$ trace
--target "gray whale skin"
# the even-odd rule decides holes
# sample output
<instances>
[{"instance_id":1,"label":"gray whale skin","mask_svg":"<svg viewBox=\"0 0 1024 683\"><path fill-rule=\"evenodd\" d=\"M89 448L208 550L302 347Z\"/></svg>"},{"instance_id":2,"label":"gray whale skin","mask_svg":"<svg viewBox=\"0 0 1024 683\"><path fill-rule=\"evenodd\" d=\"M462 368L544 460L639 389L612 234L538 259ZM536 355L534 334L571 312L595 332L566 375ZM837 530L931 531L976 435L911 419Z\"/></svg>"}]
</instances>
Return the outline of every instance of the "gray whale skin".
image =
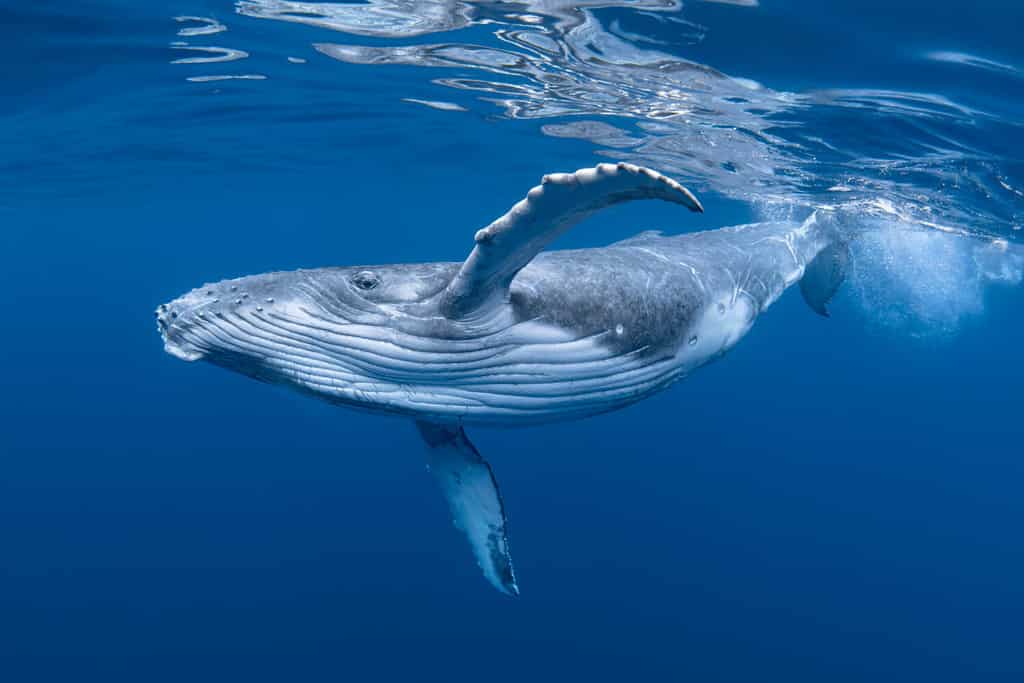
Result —
<instances>
[{"instance_id":1,"label":"gray whale skin","mask_svg":"<svg viewBox=\"0 0 1024 683\"><path fill-rule=\"evenodd\" d=\"M546 177L503 216L476 233L474 248L464 262L328 268L262 274L204 285L157 309L157 322L167 352L186 361L203 360L266 382L283 385L338 405L412 419L425 443L429 466L449 504L456 526L465 534L487 581L503 593L519 595L510 552L506 516L493 471L465 435L463 425L474 423L514 426L585 417L617 409L649 396L727 352L746 334L759 314L796 282L811 308L821 313L841 282L848 247L830 222L815 215L803 222L759 223L675 236L647 233L601 248L544 252L550 242L596 210L633 199L659 198L702 213L699 201L679 183L648 169L620 162Z\"/></svg>"}]
</instances>

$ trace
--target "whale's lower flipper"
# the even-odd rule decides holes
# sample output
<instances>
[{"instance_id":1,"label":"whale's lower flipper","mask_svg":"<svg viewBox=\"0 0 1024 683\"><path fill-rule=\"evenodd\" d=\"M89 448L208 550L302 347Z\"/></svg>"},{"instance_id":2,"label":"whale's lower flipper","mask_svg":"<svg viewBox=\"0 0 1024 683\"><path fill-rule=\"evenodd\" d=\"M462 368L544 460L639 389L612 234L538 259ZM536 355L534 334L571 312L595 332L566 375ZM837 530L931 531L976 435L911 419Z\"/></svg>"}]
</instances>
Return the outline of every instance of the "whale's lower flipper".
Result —
<instances>
[{"instance_id":1,"label":"whale's lower flipper","mask_svg":"<svg viewBox=\"0 0 1024 683\"><path fill-rule=\"evenodd\" d=\"M466 436L463 429L429 422L417 421L416 425L428 447L428 464L449 505L456 527L465 533L486 579L501 592L515 596L519 593L510 553L507 520L496 480L490 467Z\"/></svg>"},{"instance_id":2,"label":"whale's lower flipper","mask_svg":"<svg viewBox=\"0 0 1024 683\"><path fill-rule=\"evenodd\" d=\"M807 266L799 285L802 296L810 308L820 315L830 317L827 306L844 281L850 257L849 245L846 241L837 240L821 251Z\"/></svg>"}]
</instances>

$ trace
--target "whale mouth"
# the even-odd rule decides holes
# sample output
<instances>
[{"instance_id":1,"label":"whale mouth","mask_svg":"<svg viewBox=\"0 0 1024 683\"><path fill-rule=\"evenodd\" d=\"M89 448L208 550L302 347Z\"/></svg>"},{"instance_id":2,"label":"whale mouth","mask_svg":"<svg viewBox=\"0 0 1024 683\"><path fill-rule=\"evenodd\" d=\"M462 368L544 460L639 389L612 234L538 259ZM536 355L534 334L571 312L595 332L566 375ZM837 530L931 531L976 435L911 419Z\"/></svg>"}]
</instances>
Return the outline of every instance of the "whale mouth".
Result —
<instances>
[{"instance_id":1,"label":"whale mouth","mask_svg":"<svg viewBox=\"0 0 1024 683\"><path fill-rule=\"evenodd\" d=\"M189 362L193 362L201 360L205 357L205 354L195 349L183 346L175 342L168 340L165 336L164 341L164 350L169 354L181 360Z\"/></svg>"},{"instance_id":2,"label":"whale mouth","mask_svg":"<svg viewBox=\"0 0 1024 683\"><path fill-rule=\"evenodd\" d=\"M158 330L164 342L164 351L181 360L192 362L203 359L206 354L184 339L184 331L181 324L182 312L174 301L170 304L163 304L158 307L155 312Z\"/></svg>"}]
</instances>

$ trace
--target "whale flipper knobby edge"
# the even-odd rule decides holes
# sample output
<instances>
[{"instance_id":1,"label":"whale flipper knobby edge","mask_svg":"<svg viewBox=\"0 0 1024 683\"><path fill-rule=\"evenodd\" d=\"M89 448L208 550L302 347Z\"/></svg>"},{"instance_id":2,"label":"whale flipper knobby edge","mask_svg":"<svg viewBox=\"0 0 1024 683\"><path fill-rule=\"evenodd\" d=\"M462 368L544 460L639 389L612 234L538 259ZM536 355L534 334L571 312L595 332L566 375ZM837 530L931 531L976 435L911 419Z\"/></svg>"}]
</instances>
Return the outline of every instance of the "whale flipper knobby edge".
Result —
<instances>
[{"instance_id":1,"label":"whale flipper knobby edge","mask_svg":"<svg viewBox=\"0 0 1024 683\"><path fill-rule=\"evenodd\" d=\"M519 596L519 590L512 562L508 533L508 525L503 503L493 471L461 428L424 421L416 421L416 425L427 447L428 468L435 478L449 506L455 526L467 537L478 564L488 582L501 592L511 596Z\"/></svg>"},{"instance_id":2,"label":"whale flipper knobby edge","mask_svg":"<svg viewBox=\"0 0 1024 683\"><path fill-rule=\"evenodd\" d=\"M477 310L505 301L512 278L556 238L596 211L622 202L641 199L658 199L682 205L701 214L704 207L689 190L677 182L653 170L624 162L615 164L607 163L569 173L555 173L544 176L540 185L534 187L504 215L476 233L474 248L443 294L440 310L449 318L469 317Z\"/></svg>"}]
</instances>

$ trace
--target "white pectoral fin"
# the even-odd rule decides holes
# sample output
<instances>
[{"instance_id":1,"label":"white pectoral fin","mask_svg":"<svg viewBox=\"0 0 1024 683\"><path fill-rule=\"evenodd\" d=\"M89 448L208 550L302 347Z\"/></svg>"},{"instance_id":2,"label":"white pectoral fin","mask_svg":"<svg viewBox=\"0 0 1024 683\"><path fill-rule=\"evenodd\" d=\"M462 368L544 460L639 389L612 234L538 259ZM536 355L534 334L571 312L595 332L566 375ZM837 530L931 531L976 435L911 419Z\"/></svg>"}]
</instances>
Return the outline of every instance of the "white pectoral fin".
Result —
<instances>
[{"instance_id":1,"label":"white pectoral fin","mask_svg":"<svg viewBox=\"0 0 1024 683\"><path fill-rule=\"evenodd\" d=\"M462 427L452 427L429 422L417 421L417 427L427 446L429 468L440 486L450 508L455 526L465 534L486 579L501 592L515 597L519 593L509 547L508 527L503 504L494 475L490 467L467 437Z\"/></svg>"},{"instance_id":2,"label":"white pectoral fin","mask_svg":"<svg viewBox=\"0 0 1024 683\"><path fill-rule=\"evenodd\" d=\"M465 317L495 301L501 301L516 273L561 234L597 210L623 202L638 199L660 199L685 206L693 211L702 212L703 207L690 191L672 179L649 169L625 163L605 163L592 168L544 176L541 185L532 188L524 199L513 206L507 213L476 233L475 247L443 295L442 312L449 317Z\"/></svg>"}]
</instances>

